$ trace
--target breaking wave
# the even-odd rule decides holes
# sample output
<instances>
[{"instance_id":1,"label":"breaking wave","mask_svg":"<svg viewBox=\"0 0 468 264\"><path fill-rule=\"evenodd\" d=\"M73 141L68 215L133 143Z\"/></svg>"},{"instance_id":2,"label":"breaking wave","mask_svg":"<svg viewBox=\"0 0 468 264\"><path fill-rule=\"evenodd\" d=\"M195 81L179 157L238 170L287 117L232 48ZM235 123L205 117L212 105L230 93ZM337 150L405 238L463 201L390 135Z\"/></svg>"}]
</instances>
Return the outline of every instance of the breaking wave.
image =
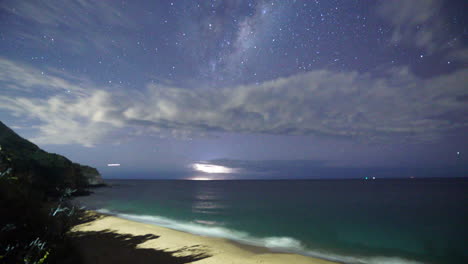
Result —
<instances>
[{"instance_id":1,"label":"breaking wave","mask_svg":"<svg viewBox=\"0 0 468 264\"><path fill-rule=\"evenodd\" d=\"M176 220L160 216L119 213L104 209L99 209L95 212L112 215L129 220L156 225L168 228L198 235L228 239L249 245L265 247L275 251L294 253L348 264L424 264L421 262L414 261L396 257L385 257L381 256L371 257L347 256L314 250L306 249L299 240L289 237L279 237L274 236L261 238L253 236L246 232L234 230L223 227L217 226L215 222L209 220L209 225L203 221L198 220L191 222Z\"/></svg>"}]
</instances>

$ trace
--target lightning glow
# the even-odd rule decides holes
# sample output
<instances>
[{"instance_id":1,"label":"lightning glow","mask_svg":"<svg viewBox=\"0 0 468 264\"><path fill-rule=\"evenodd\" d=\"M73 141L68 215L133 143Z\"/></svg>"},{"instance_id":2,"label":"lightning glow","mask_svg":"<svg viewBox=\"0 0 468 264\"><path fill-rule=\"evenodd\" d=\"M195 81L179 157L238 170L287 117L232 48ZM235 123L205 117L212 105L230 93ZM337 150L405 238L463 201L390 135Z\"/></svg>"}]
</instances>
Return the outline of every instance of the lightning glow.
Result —
<instances>
[{"instance_id":1,"label":"lightning glow","mask_svg":"<svg viewBox=\"0 0 468 264\"><path fill-rule=\"evenodd\" d=\"M232 173L236 171L234 169L218 165L209 164L199 163L195 163L191 165L194 170L206 173Z\"/></svg>"}]
</instances>

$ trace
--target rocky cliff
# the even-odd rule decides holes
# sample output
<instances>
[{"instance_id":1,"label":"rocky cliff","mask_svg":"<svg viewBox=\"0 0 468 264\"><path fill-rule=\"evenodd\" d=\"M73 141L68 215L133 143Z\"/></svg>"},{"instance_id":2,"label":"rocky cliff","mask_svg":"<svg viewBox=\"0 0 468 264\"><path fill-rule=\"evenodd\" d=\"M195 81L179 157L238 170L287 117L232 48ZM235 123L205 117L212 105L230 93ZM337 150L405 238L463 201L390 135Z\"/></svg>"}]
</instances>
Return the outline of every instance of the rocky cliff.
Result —
<instances>
[{"instance_id":1,"label":"rocky cliff","mask_svg":"<svg viewBox=\"0 0 468 264\"><path fill-rule=\"evenodd\" d=\"M73 163L77 166L78 166L81 173L86 180L87 184L91 186L96 186L104 184L104 182L100 174L97 169L89 166L77 164L78 163Z\"/></svg>"},{"instance_id":2,"label":"rocky cliff","mask_svg":"<svg viewBox=\"0 0 468 264\"><path fill-rule=\"evenodd\" d=\"M65 157L57 154L48 153L29 141L21 137L0 121L0 169L11 168L12 175L20 180L25 181L45 189L49 189L64 188L68 187L80 190L89 186L104 184L101 176L95 168L74 163Z\"/></svg>"}]
</instances>

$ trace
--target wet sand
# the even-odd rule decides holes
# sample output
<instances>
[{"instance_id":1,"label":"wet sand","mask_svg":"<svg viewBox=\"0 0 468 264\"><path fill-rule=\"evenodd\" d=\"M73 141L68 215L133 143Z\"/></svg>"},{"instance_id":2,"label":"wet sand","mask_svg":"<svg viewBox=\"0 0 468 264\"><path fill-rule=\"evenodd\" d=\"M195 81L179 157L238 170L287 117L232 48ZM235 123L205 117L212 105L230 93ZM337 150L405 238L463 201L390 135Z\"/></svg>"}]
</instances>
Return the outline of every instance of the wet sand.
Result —
<instances>
[{"instance_id":1,"label":"wet sand","mask_svg":"<svg viewBox=\"0 0 468 264\"><path fill-rule=\"evenodd\" d=\"M272 252L267 248L245 245L225 239L200 236L154 225L146 224L111 216L97 214L93 212L88 212L88 216L92 216L93 220L76 226L72 230L71 235L78 251L84 263L106 264L111 263L129 263L133 264L144 263L182 263L215 264L223 263L230 264L252 264L265 263L278 264L282 263L293 264L331 264L335 262L294 254Z\"/></svg>"}]
</instances>

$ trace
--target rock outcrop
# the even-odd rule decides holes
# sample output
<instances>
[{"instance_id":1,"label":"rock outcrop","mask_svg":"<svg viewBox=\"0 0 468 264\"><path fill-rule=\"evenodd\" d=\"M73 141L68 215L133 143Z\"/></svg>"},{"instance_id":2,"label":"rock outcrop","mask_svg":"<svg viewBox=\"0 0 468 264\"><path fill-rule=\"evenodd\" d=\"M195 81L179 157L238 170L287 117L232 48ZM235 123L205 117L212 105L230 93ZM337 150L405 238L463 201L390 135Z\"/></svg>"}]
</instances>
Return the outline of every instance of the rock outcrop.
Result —
<instances>
[{"instance_id":1,"label":"rock outcrop","mask_svg":"<svg viewBox=\"0 0 468 264\"><path fill-rule=\"evenodd\" d=\"M0 168L11 168L11 174L19 179L48 190L52 191L58 187L71 188L82 190L87 187L95 185L102 185L103 181L98 171L94 168L74 163L65 157L57 154L49 153L41 149L36 145L21 137L0 121Z\"/></svg>"},{"instance_id":2,"label":"rock outcrop","mask_svg":"<svg viewBox=\"0 0 468 264\"><path fill-rule=\"evenodd\" d=\"M100 174L97 169L89 166L77 164L75 162L75 165L79 166L81 173L86 180L87 184L91 186L96 186L105 184Z\"/></svg>"}]
</instances>

